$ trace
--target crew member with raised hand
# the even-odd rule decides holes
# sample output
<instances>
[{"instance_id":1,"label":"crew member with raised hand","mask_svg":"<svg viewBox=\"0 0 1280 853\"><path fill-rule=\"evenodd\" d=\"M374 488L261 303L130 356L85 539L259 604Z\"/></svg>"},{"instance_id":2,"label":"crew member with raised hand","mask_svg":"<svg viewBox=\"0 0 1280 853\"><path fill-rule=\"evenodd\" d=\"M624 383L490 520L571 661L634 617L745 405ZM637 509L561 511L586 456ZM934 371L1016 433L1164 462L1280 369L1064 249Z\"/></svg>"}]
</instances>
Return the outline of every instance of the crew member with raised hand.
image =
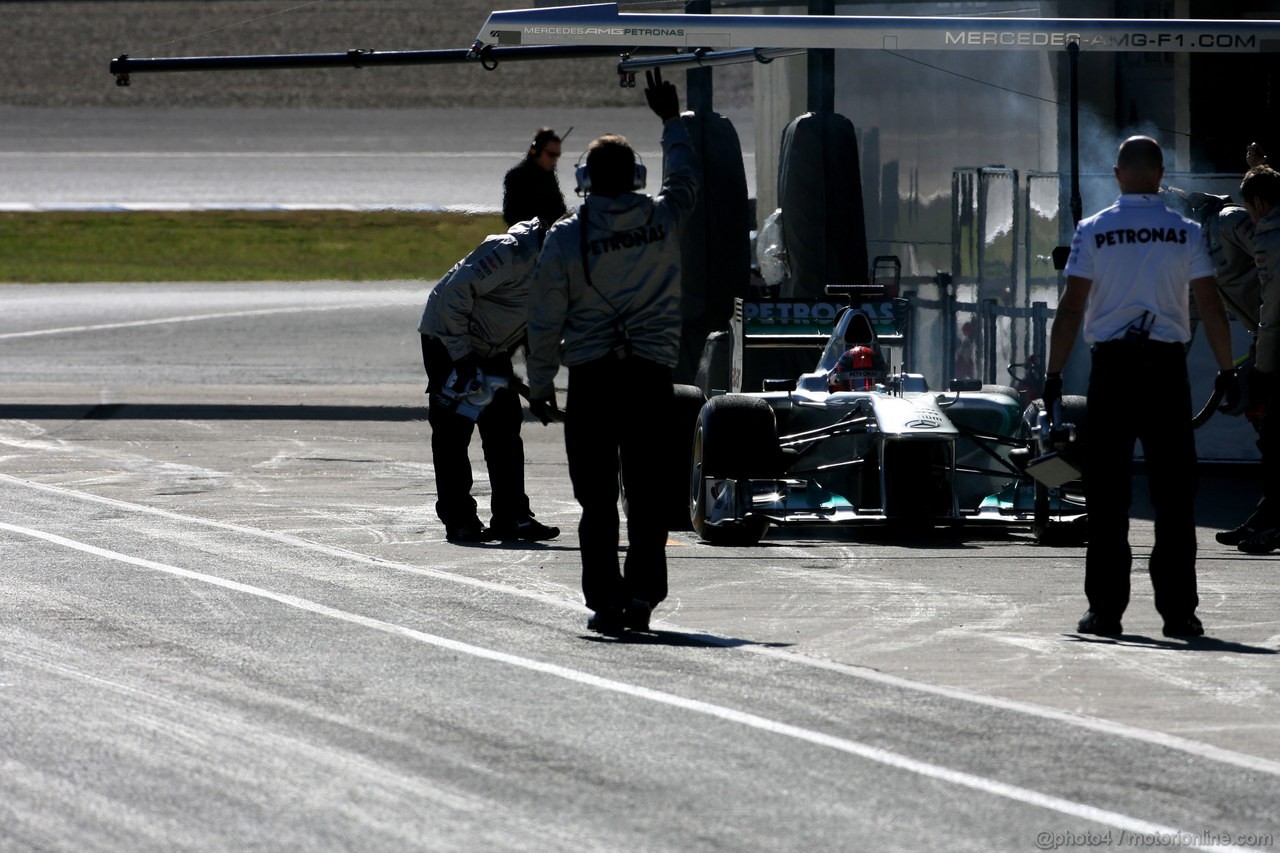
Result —
<instances>
[{"instance_id":1,"label":"crew member with raised hand","mask_svg":"<svg viewBox=\"0 0 1280 853\"><path fill-rule=\"evenodd\" d=\"M1093 354L1086 406L1090 429L1084 445L1084 484L1090 517L1085 576L1088 610L1078 624L1079 632L1113 637L1122 634L1121 618L1129 603L1132 556L1128 536L1135 441L1142 441L1155 517L1155 542L1148 566L1165 637L1194 637L1205 633L1197 615L1195 497L1196 459L1185 343L1190 340L1188 282L1193 291L1219 372L1217 382L1224 391L1235 391L1227 318L1215 290L1214 270L1197 224L1166 208L1158 195L1164 171L1162 149L1154 139L1134 135L1121 144L1113 171L1122 194L1114 205L1078 224L1066 270L1068 280L1052 326L1044 404L1051 413L1062 394L1062 371L1081 326ZM1141 377L1142 394L1135 393L1134 376Z\"/></svg>"},{"instance_id":2,"label":"crew member with raised hand","mask_svg":"<svg viewBox=\"0 0 1280 853\"><path fill-rule=\"evenodd\" d=\"M571 482L582 511L579 529L585 604L593 612L587 628L608 634L647 629L651 610L667 596L665 495L654 472L663 469L669 450L661 439L664 434L644 412L665 412L673 396L672 371L678 359L681 330L680 301L680 232L695 206L698 178L695 151L680 118L678 92L658 71L647 73L646 99L663 124L664 179L658 197L643 194L644 169L626 138L611 133L593 140L576 180L586 203L551 228L531 284L529 323L530 409L545 423L558 413L552 384L561 363L569 368L565 439ZM619 471L628 500L628 548L620 568Z\"/></svg>"}]
</instances>

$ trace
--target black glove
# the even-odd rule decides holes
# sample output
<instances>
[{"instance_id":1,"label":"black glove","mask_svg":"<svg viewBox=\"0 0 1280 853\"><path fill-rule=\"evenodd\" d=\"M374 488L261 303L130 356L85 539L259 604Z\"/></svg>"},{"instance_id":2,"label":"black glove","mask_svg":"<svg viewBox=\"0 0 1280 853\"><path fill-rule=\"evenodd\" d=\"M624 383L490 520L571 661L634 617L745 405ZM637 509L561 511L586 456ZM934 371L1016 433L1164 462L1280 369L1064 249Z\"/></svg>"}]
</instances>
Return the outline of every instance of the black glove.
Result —
<instances>
[{"instance_id":1,"label":"black glove","mask_svg":"<svg viewBox=\"0 0 1280 853\"><path fill-rule=\"evenodd\" d=\"M564 413L558 408L554 395L546 398L529 398L529 410L543 425L547 425L551 422L564 422Z\"/></svg>"},{"instance_id":2,"label":"black glove","mask_svg":"<svg viewBox=\"0 0 1280 853\"><path fill-rule=\"evenodd\" d=\"M644 92L651 110L661 119L665 122L680 115L679 98L676 87L671 83L662 81L660 69L654 69L646 72L646 78L647 84Z\"/></svg>"},{"instance_id":3,"label":"black glove","mask_svg":"<svg viewBox=\"0 0 1280 853\"><path fill-rule=\"evenodd\" d=\"M478 359L472 354L462 358L454 363L454 380L451 387L454 392L461 393L465 391L470 383L476 378L478 371Z\"/></svg>"},{"instance_id":4,"label":"black glove","mask_svg":"<svg viewBox=\"0 0 1280 853\"><path fill-rule=\"evenodd\" d=\"M1061 403L1063 386L1061 372L1049 372L1046 377L1042 395L1043 409L1049 416L1052 423L1056 423L1055 414L1056 404Z\"/></svg>"},{"instance_id":5,"label":"black glove","mask_svg":"<svg viewBox=\"0 0 1280 853\"><path fill-rule=\"evenodd\" d=\"M1221 393L1221 400L1218 407L1221 412L1233 414L1240 414L1243 410L1240 406L1242 395L1242 387L1239 375L1235 368L1229 368L1218 371L1214 381L1215 393Z\"/></svg>"}]
</instances>

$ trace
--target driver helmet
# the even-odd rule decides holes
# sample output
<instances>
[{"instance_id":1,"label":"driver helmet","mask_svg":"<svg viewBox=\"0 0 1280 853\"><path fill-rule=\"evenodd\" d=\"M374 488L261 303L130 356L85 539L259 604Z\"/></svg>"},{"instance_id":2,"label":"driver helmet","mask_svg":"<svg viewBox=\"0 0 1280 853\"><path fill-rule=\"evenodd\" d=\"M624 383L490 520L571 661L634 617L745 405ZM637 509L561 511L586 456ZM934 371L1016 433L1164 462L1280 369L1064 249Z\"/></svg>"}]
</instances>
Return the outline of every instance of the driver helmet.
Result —
<instances>
[{"instance_id":1,"label":"driver helmet","mask_svg":"<svg viewBox=\"0 0 1280 853\"><path fill-rule=\"evenodd\" d=\"M843 353L827 376L829 392L848 391L869 391L874 389L876 384L884 379L884 374L880 367L874 350L866 346L855 346Z\"/></svg>"}]
</instances>

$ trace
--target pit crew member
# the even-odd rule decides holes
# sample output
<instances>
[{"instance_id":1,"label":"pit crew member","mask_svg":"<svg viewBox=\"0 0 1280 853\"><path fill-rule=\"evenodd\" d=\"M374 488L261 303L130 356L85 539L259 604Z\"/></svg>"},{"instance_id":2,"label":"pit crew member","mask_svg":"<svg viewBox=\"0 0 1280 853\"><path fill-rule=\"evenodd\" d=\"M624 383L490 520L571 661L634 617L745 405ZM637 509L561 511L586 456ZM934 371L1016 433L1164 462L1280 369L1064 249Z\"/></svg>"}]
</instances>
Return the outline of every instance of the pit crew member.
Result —
<instances>
[{"instance_id":1,"label":"pit crew member","mask_svg":"<svg viewBox=\"0 0 1280 853\"><path fill-rule=\"evenodd\" d=\"M552 129L544 126L536 132L523 160L504 175L503 218L508 226L536 217L549 225L565 214L567 208L556 175L556 168L562 153L562 138Z\"/></svg>"},{"instance_id":2,"label":"pit crew member","mask_svg":"<svg viewBox=\"0 0 1280 853\"><path fill-rule=\"evenodd\" d=\"M524 414L517 395L512 355L525 337L529 280L546 233L545 224L536 218L515 224L504 234L490 235L437 283L428 296L419 326L424 366L427 373L432 454L437 490L436 513L445 526L448 542L484 542L498 538L512 540L547 540L559 535L559 529L535 521L525 492L523 443L519 433ZM491 489L491 525L487 529L479 520L476 501L471 494L473 479L467 450L475 427L479 428ZM508 386L493 390L492 399L475 415L463 414L464 395L478 378L482 383L486 376L508 379Z\"/></svg>"},{"instance_id":3,"label":"pit crew member","mask_svg":"<svg viewBox=\"0 0 1280 853\"><path fill-rule=\"evenodd\" d=\"M1277 372L1280 368L1280 172L1262 164L1250 170L1241 184L1241 193L1245 206L1254 222L1253 248L1261 298L1255 364L1250 384L1270 410L1276 397ZM1238 549L1247 553L1268 553L1280 546L1280 417L1263 416L1259 444L1262 452L1263 496L1251 516L1237 529L1218 534L1219 542L1237 545ZM1228 540L1239 535L1236 543Z\"/></svg>"},{"instance_id":4,"label":"pit crew member","mask_svg":"<svg viewBox=\"0 0 1280 853\"><path fill-rule=\"evenodd\" d=\"M1194 610L1198 607L1194 513L1196 461L1185 345L1190 339L1188 288L1190 282L1219 372L1217 381L1226 391L1234 386L1229 330L1199 226L1164 206L1157 195L1164 172L1162 149L1153 138L1134 135L1120 145L1113 171L1122 194L1114 205L1078 223L1066 272L1068 279L1052 327L1044 403L1051 412L1062 395L1062 371L1080 327L1092 351L1087 407L1090 429L1084 448L1084 483L1090 516L1085 578L1088 609L1077 625L1081 633L1114 636L1122 634L1121 618L1129 603L1132 556L1128 539L1132 463L1136 439L1142 441L1155 513L1155 544L1148 566L1165 637L1202 636L1204 629ZM1145 394L1134 394L1133 376L1141 376Z\"/></svg>"},{"instance_id":5,"label":"pit crew member","mask_svg":"<svg viewBox=\"0 0 1280 853\"><path fill-rule=\"evenodd\" d=\"M646 100L663 123L664 178L658 197L641 194L643 170L626 138L610 134L593 140L577 177L586 202L550 230L531 286L528 366L531 410L545 418L555 411L553 380L561 363L569 368L565 439L571 482L582 511L579 527L584 599L592 613L587 628L608 634L647 629L651 610L667 596L665 502L672 500L654 475L669 452L660 438L664 433L645 412L664 412L673 397L672 370L678 359L681 334L680 304L681 230L693 210L699 178L695 150L681 121L677 89L656 71L647 73ZM619 470L628 500L628 546L621 572L619 565Z\"/></svg>"}]
</instances>

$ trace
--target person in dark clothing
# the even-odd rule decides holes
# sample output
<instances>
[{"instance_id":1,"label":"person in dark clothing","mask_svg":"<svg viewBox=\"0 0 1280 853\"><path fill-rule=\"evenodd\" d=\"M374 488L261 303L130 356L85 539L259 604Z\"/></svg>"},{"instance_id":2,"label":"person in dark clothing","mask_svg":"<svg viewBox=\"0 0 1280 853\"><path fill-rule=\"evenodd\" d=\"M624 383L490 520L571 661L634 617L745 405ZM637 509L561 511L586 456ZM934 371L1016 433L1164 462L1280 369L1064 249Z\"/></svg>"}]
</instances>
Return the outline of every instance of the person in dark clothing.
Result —
<instances>
[{"instance_id":1,"label":"person in dark clothing","mask_svg":"<svg viewBox=\"0 0 1280 853\"><path fill-rule=\"evenodd\" d=\"M1114 205L1078 224L1066 270L1068 280L1053 323L1043 403L1053 413L1063 393L1062 371L1081 325L1092 354L1087 403L1088 422L1096 426L1084 440L1084 482L1089 513L1089 538L1086 555L1085 590L1089 608L1078 624L1079 633L1116 637L1122 633L1121 618L1129 602L1132 554L1128 540L1133 455L1137 439L1142 441L1155 515L1155 542L1148 566L1165 637L1195 637L1205 632L1197 615L1195 496L1196 460L1185 344L1190 338L1188 283L1193 291L1219 372L1217 382L1226 394L1236 392L1228 322L1217 293L1213 267L1197 224L1166 207L1157 195L1164 172L1162 150L1154 139L1136 135L1120 145L1114 171L1122 195ZM1134 394L1134 376L1140 376L1144 394Z\"/></svg>"},{"instance_id":2,"label":"person in dark clothing","mask_svg":"<svg viewBox=\"0 0 1280 853\"><path fill-rule=\"evenodd\" d=\"M507 172L504 178L503 218L508 226L537 217L548 228L567 211L555 170L562 153L561 139L553 129L544 127L537 131L523 161Z\"/></svg>"},{"instance_id":3,"label":"person in dark clothing","mask_svg":"<svg viewBox=\"0 0 1280 853\"><path fill-rule=\"evenodd\" d=\"M649 72L648 102L663 123L664 178L656 198L643 193L644 171L627 139L611 134L593 140L577 181L586 203L550 230L530 286L528 371L530 410L545 423L557 413L553 381L561 364L569 368L565 439L570 478L582 512L579 529L584 602L592 612L587 628L607 635L648 629L651 610L667 596L666 503L656 473L671 454L651 420L619 406L620 395L644 402L648 411L662 411L673 396L672 371L678 359L681 330L680 306L681 230L693 211L699 179L695 149L682 123L677 91L656 72ZM620 568L619 475L628 500L626 556Z\"/></svg>"},{"instance_id":4,"label":"person in dark clothing","mask_svg":"<svg viewBox=\"0 0 1280 853\"><path fill-rule=\"evenodd\" d=\"M523 419L511 357L525 336L529 282L547 229L537 218L514 225L504 234L491 235L447 273L430 292L419 326L424 366L427 373L432 454L437 490L436 510L450 542L481 542L495 539L537 541L555 538L560 530L534 520L524 486L524 454L520 430ZM478 518L476 501L470 494L473 483L468 447L475 428L479 429L491 487L491 526L485 527Z\"/></svg>"}]
</instances>

